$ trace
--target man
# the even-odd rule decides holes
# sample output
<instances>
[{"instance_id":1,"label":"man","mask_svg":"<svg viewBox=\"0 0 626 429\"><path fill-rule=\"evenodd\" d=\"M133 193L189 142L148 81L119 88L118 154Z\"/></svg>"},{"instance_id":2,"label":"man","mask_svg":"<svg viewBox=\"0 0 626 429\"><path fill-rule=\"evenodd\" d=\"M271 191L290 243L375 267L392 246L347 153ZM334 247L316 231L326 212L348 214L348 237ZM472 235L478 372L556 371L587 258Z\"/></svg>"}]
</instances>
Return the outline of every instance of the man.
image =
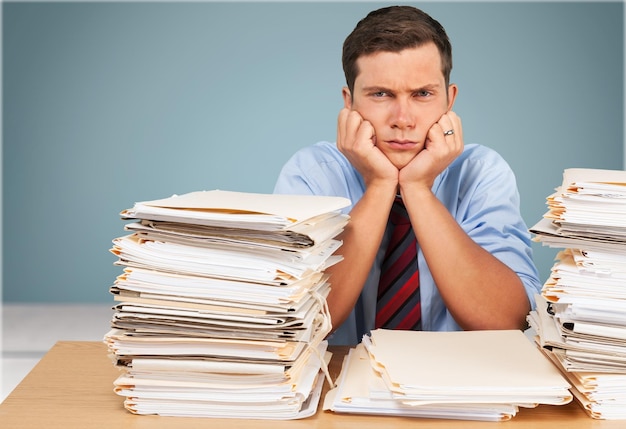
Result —
<instances>
[{"instance_id":1,"label":"man","mask_svg":"<svg viewBox=\"0 0 626 429\"><path fill-rule=\"evenodd\" d=\"M514 175L506 162L494 151L479 145L464 146L461 119L451 110L459 89L449 81L452 63L450 42L442 26L421 10L408 6L392 6L373 11L360 22L344 42L342 59L347 85L342 92L345 107L339 112L336 144L322 142L297 152L283 168L275 187L275 193L334 195L349 198L351 220L341 236L343 261L327 270L331 275L331 290L328 301L334 332L328 339L333 344L356 344L370 330L378 327L429 330L519 329L524 327L526 315L534 305L533 297L541 288L532 258L529 234L519 212L519 197ZM401 313L411 321L379 322L382 307L392 305L378 286L385 275L381 269L394 234L391 220L399 209L392 207L397 196L403 201L417 244L412 245L415 273L405 275L417 285L400 300L401 292L394 292L396 300L403 301L387 312L390 317Z\"/></svg>"}]
</instances>

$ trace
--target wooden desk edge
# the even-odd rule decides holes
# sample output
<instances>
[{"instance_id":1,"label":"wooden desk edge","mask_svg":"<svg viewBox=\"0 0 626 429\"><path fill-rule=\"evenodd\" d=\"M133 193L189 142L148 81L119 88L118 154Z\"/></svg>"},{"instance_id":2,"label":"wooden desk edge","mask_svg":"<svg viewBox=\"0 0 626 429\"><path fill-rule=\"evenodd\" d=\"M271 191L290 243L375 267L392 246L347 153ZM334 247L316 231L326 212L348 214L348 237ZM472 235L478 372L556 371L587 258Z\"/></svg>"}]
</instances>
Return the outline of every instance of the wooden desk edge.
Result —
<instances>
[{"instance_id":1,"label":"wooden desk edge","mask_svg":"<svg viewBox=\"0 0 626 429\"><path fill-rule=\"evenodd\" d=\"M113 382L119 374L119 370L115 368L104 343L88 341L58 341L0 406L0 419L3 428L34 428L45 427L82 428L86 427L105 428L115 427L154 428L200 427L224 424L234 428L268 428L293 427L330 429L334 427L368 429L379 428L382 424L386 428L405 428L420 422L427 423L431 427L471 429L503 424L517 428L535 428L548 427L552 429L603 428L623 428L626 422L595 420L586 415L576 402L563 406L540 406L534 409L523 409L509 422L497 423L445 420L416 419L386 416L344 415L321 411L324 396L329 389L326 382L317 414L309 419L284 421L268 420L213 419L184 418L134 415L123 408L123 398L113 393ZM329 370L334 381L340 372L342 360L350 347L329 347L333 355Z\"/></svg>"}]
</instances>

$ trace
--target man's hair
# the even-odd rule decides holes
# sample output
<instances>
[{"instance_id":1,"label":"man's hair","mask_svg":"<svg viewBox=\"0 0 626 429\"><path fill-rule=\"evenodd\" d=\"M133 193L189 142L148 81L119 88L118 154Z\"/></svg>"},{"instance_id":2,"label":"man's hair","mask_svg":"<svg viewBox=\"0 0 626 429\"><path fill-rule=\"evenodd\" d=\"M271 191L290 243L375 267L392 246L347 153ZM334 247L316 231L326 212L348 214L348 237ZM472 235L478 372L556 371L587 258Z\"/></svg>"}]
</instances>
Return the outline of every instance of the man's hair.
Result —
<instances>
[{"instance_id":1,"label":"man's hair","mask_svg":"<svg viewBox=\"0 0 626 429\"><path fill-rule=\"evenodd\" d=\"M446 87L449 85L452 62L452 48L446 32L440 23L421 10L411 6L391 6L372 11L360 21L345 40L343 45L342 62L347 85L352 95L354 88L354 84L359 71L356 63L359 57L379 52L399 52L405 49L418 47L431 42L435 44L439 51L441 59L441 68L445 79Z\"/></svg>"}]
</instances>

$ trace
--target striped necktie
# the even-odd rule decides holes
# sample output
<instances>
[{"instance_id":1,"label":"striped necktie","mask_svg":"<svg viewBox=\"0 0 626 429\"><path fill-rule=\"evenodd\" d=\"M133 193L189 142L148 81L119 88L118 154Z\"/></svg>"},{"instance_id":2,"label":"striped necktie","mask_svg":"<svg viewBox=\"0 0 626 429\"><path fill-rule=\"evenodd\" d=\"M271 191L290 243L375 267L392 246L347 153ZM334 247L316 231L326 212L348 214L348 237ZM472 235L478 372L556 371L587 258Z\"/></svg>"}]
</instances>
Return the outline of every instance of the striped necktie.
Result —
<instances>
[{"instance_id":1,"label":"striped necktie","mask_svg":"<svg viewBox=\"0 0 626 429\"><path fill-rule=\"evenodd\" d=\"M381 268L377 302L376 328L411 330L421 330L421 311L419 287L419 277L417 261L416 239L405 207L401 198L397 197L392 207L389 218L388 227L392 229L390 240Z\"/></svg>"}]
</instances>

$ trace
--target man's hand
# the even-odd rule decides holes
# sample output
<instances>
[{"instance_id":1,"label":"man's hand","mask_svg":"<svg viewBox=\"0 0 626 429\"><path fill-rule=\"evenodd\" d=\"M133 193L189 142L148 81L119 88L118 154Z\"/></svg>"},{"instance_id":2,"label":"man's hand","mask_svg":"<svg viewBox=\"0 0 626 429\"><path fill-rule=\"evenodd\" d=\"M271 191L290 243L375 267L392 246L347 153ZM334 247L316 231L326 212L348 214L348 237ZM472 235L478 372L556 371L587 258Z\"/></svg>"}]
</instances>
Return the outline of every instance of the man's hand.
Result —
<instances>
[{"instance_id":1,"label":"man's hand","mask_svg":"<svg viewBox=\"0 0 626 429\"><path fill-rule=\"evenodd\" d=\"M337 147L364 178L366 188L362 197L354 206L350 212L350 220L339 238L343 243L341 250L343 260L327 269L326 273L330 274L332 287L327 299L333 325L336 329L344 322L352 310L359 297L376 256L384 234L390 210L397 191L398 177L399 171L376 145L375 131L371 123L365 120L357 111L345 108L339 113Z\"/></svg>"},{"instance_id":2,"label":"man's hand","mask_svg":"<svg viewBox=\"0 0 626 429\"><path fill-rule=\"evenodd\" d=\"M442 116L429 130L426 137L424 148L419 154L400 171L399 176L400 188L416 185L421 186L431 189L435 179L442 172L462 153L464 147L461 120L454 112L450 111ZM448 133L451 129L452 133Z\"/></svg>"},{"instance_id":3,"label":"man's hand","mask_svg":"<svg viewBox=\"0 0 626 429\"><path fill-rule=\"evenodd\" d=\"M374 128L370 122L365 120L357 111L344 108L340 112L338 117L337 138L337 146L340 152L344 155L363 177L366 184L369 185L376 181L397 183L398 179L398 170L376 145L376 138Z\"/></svg>"}]
</instances>

